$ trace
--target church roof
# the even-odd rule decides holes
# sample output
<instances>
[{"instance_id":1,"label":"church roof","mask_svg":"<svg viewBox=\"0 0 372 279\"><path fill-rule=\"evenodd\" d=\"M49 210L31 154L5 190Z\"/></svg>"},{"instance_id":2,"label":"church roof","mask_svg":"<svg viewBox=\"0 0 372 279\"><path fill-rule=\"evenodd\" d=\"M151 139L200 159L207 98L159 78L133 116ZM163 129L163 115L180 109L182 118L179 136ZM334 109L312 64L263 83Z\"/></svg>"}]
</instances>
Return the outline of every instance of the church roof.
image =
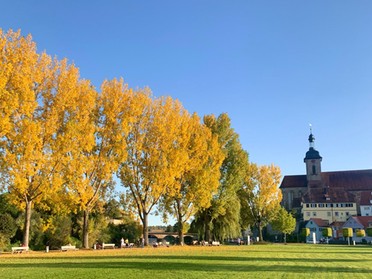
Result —
<instances>
[{"instance_id":1,"label":"church roof","mask_svg":"<svg viewBox=\"0 0 372 279\"><path fill-rule=\"evenodd\" d=\"M286 188L303 187L307 187L307 180L306 175L291 175L287 176L284 176L284 177L280 186L280 188Z\"/></svg>"},{"instance_id":2,"label":"church roof","mask_svg":"<svg viewBox=\"0 0 372 279\"><path fill-rule=\"evenodd\" d=\"M372 191L372 168L367 170L356 170L346 171L324 172L321 173L322 183L324 186L328 186L331 188L342 188L348 191ZM280 188L288 188L303 187L307 187L307 180L306 175L292 175L290 176L285 176L282 181Z\"/></svg>"},{"instance_id":3,"label":"church roof","mask_svg":"<svg viewBox=\"0 0 372 279\"><path fill-rule=\"evenodd\" d=\"M328 172L322 173L322 182L326 185L332 187L341 187L349 191L363 191L372 190L372 170L370 169L368 170L362 170L346 171Z\"/></svg>"}]
</instances>

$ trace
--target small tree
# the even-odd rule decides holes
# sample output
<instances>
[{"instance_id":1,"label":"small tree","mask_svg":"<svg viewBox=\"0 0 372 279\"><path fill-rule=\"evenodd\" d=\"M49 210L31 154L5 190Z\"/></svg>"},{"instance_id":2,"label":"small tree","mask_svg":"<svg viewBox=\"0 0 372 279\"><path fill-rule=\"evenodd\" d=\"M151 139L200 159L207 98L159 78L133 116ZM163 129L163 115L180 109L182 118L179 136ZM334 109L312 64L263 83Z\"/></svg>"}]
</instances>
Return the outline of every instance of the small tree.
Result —
<instances>
[{"instance_id":1,"label":"small tree","mask_svg":"<svg viewBox=\"0 0 372 279\"><path fill-rule=\"evenodd\" d=\"M353 231L352 228L343 228L343 235L346 239L347 237L348 243L349 246L350 244L350 239L353 235Z\"/></svg>"},{"instance_id":2,"label":"small tree","mask_svg":"<svg viewBox=\"0 0 372 279\"><path fill-rule=\"evenodd\" d=\"M305 243L307 238L309 235L310 237L310 229L308 228L302 228L301 232L301 236L305 238Z\"/></svg>"},{"instance_id":3,"label":"small tree","mask_svg":"<svg viewBox=\"0 0 372 279\"><path fill-rule=\"evenodd\" d=\"M333 237L332 236L332 228L330 227L326 227L328 228L324 228L322 231L323 238L324 237L326 237L327 239L327 244L328 242L328 238Z\"/></svg>"},{"instance_id":4,"label":"small tree","mask_svg":"<svg viewBox=\"0 0 372 279\"><path fill-rule=\"evenodd\" d=\"M365 237L366 235L365 230L363 229L360 229L356 230L356 236L359 237Z\"/></svg>"},{"instance_id":5,"label":"small tree","mask_svg":"<svg viewBox=\"0 0 372 279\"><path fill-rule=\"evenodd\" d=\"M278 214L274 221L273 220L272 225L274 230L282 232L284 235L284 243L286 243L286 235L291 233L295 230L296 224L296 220L292 215L291 213L286 211L284 207L280 207Z\"/></svg>"},{"instance_id":6,"label":"small tree","mask_svg":"<svg viewBox=\"0 0 372 279\"><path fill-rule=\"evenodd\" d=\"M332 228L328 227L326 229L325 227L322 231L322 235L325 237L332 237Z\"/></svg>"},{"instance_id":7,"label":"small tree","mask_svg":"<svg viewBox=\"0 0 372 279\"><path fill-rule=\"evenodd\" d=\"M242 188L243 194L246 198L247 216L258 229L259 233L259 240L262 241L263 239L262 231L265 226L274 219L276 212L278 212L282 198L282 194L278 186L281 178L280 168L274 165L266 166L258 166L255 164L250 164L247 170L247 174L244 187Z\"/></svg>"}]
</instances>

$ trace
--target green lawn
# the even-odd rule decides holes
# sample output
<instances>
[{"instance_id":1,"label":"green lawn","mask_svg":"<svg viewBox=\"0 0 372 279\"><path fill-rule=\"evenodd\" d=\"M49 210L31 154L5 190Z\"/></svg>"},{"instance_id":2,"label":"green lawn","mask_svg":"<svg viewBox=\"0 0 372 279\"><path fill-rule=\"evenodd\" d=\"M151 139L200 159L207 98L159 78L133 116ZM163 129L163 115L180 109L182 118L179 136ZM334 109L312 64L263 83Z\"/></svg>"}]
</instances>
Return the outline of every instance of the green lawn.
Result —
<instances>
[{"instance_id":1,"label":"green lawn","mask_svg":"<svg viewBox=\"0 0 372 279\"><path fill-rule=\"evenodd\" d=\"M344 246L297 244L284 245L223 246L219 247L172 247L120 249L99 251L39 252L34 252L19 254L0 254L0 278L132 278L159 278L163 279L170 278L262 278L372 278L372 246Z\"/></svg>"}]
</instances>

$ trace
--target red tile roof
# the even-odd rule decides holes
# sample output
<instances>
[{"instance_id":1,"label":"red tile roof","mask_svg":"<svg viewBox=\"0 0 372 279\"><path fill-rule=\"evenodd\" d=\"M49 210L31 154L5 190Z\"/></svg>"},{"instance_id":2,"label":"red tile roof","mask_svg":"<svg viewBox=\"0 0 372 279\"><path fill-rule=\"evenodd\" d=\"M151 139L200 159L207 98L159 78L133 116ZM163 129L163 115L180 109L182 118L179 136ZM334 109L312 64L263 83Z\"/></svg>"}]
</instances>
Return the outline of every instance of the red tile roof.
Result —
<instances>
[{"instance_id":1,"label":"red tile roof","mask_svg":"<svg viewBox=\"0 0 372 279\"><path fill-rule=\"evenodd\" d=\"M360 205L372 205L372 191L365 191L361 192L361 194Z\"/></svg>"},{"instance_id":2,"label":"red tile roof","mask_svg":"<svg viewBox=\"0 0 372 279\"><path fill-rule=\"evenodd\" d=\"M329 225L332 227L342 228L345 223L345 222L336 221L334 222L333 222Z\"/></svg>"},{"instance_id":3,"label":"red tile roof","mask_svg":"<svg viewBox=\"0 0 372 279\"><path fill-rule=\"evenodd\" d=\"M319 227L325 227L329 226L329 222L326 220L325 220L318 218L310 218L309 221L311 220L312 221Z\"/></svg>"},{"instance_id":4,"label":"red tile roof","mask_svg":"<svg viewBox=\"0 0 372 279\"><path fill-rule=\"evenodd\" d=\"M372 169L367 170L340 171L330 172L321 172L322 184L325 186L329 186L332 188L342 188L348 191L372 191ZM280 188L307 187L307 180L306 175L293 175L289 176L284 176Z\"/></svg>"},{"instance_id":5,"label":"red tile roof","mask_svg":"<svg viewBox=\"0 0 372 279\"><path fill-rule=\"evenodd\" d=\"M349 192L345 191L344 188L336 188L330 187L322 188L324 187L320 188L311 188L303 197L303 202L308 203L326 203L351 202L351 203L355 202L355 198L354 195Z\"/></svg>"},{"instance_id":6,"label":"red tile roof","mask_svg":"<svg viewBox=\"0 0 372 279\"><path fill-rule=\"evenodd\" d=\"M307 180L306 175L293 175L289 176L284 176L284 177L280 186L280 188L284 188L301 187L307 187Z\"/></svg>"},{"instance_id":7,"label":"red tile roof","mask_svg":"<svg viewBox=\"0 0 372 279\"><path fill-rule=\"evenodd\" d=\"M326 185L332 187L340 187L350 191L372 190L372 170L355 170L353 171L348 171L326 172L322 172L322 182Z\"/></svg>"},{"instance_id":8,"label":"red tile roof","mask_svg":"<svg viewBox=\"0 0 372 279\"><path fill-rule=\"evenodd\" d=\"M353 218L365 228L372 227L372 216L352 216L352 218Z\"/></svg>"}]
</instances>

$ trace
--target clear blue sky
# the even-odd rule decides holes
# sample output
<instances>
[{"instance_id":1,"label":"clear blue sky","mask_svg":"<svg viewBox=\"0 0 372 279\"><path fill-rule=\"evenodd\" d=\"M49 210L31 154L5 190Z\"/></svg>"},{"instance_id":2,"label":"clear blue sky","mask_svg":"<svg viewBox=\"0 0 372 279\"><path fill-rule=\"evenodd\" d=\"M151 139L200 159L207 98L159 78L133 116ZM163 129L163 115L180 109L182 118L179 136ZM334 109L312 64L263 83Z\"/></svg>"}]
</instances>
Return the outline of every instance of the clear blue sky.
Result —
<instances>
[{"instance_id":1,"label":"clear blue sky","mask_svg":"<svg viewBox=\"0 0 372 279\"><path fill-rule=\"evenodd\" d=\"M372 132L372 1L315 0L271 1L228 0L148 1L26 1L14 0L1 2L0 29L21 29L23 34L32 34L40 52L44 50L49 54L61 58L66 57L80 68L81 76L92 81L97 88L105 78L123 77L134 88L148 86L156 96L169 95L180 100L187 109L200 115L228 113L244 147L250 155L250 160L259 164L274 164L280 167L283 175L304 174L305 170L303 159L308 148L309 123L312 123L316 140L315 145L323 158L322 169L328 171L371 168L372 156L371 140Z\"/></svg>"}]
</instances>

